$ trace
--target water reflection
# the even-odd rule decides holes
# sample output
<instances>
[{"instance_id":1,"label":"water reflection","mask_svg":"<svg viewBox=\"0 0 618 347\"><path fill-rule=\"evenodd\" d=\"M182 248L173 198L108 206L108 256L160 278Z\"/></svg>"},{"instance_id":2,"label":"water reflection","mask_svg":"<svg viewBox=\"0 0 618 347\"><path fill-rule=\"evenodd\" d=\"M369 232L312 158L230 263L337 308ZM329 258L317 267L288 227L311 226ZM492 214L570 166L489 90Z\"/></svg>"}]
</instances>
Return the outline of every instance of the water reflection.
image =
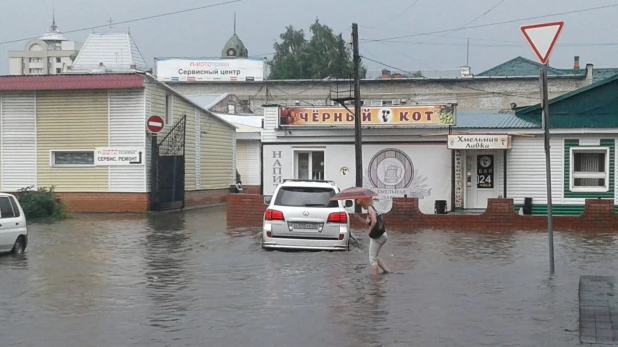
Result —
<instances>
[{"instance_id":1,"label":"water reflection","mask_svg":"<svg viewBox=\"0 0 618 347\"><path fill-rule=\"evenodd\" d=\"M189 238L184 229L184 214L172 215L164 214L152 216L148 221L148 230L145 236L145 258L146 268L145 275L147 280L146 291L147 295L152 301L151 307L152 311L148 318L151 325L166 331L174 331L177 322L181 320L186 314L192 301L185 291L192 280L192 275L185 270L184 266L186 261L185 256L186 242Z\"/></svg>"}]
</instances>

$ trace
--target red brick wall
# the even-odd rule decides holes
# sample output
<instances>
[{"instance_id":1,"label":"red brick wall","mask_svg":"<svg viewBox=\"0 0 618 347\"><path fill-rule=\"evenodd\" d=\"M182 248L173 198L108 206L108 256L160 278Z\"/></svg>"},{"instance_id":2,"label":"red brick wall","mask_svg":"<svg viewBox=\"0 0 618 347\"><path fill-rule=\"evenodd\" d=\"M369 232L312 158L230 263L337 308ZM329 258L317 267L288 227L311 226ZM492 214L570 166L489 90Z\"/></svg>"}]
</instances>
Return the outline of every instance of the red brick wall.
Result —
<instances>
[{"instance_id":1,"label":"red brick wall","mask_svg":"<svg viewBox=\"0 0 618 347\"><path fill-rule=\"evenodd\" d=\"M222 203L226 202L227 198L230 194L229 189L219 189L215 190L208 190L186 191L185 194L185 207L205 205L209 204Z\"/></svg>"},{"instance_id":2,"label":"red brick wall","mask_svg":"<svg viewBox=\"0 0 618 347\"><path fill-rule=\"evenodd\" d=\"M78 193L58 192L56 193L61 200L66 203L68 212L96 212L119 213L140 213L148 211L149 193L143 193Z\"/></svg>"},{"instance_id":3,"label":"red brick wall","mask_svg":"<svg viewBox=\"0 0 618 347\"><path fill-rule=\"evenodd\" d=\"M411 230L424 229L457 230L506 231L526 230L531 231L542 231L547 229L547 216L521 216L515 212L512 199L489 199L487 211L479 215L446 214L442 215L425 215L418 209L418 198L394 198L392 210L385 217L385 223L389 229ZM584 213L579 216L553 216L554 230L567 231L618 231L618 216L614 211L614 205L612 200L605 200L592 199L586 200ZM261 227L263 214L267 206L263 204L263 195L243 194L231 194L227 204L228 228L245 227ZM352 217L351 224L356 230L367 226Z\"/></svg>"},{"instance_id":4,"label":"red brick wall","mask_svg":"<svg viewBox=\"0 0 618 347\"><path fill-rule=\"evenodd\" d=\"M267 206L264 203L264 199L263 195L255 194L230 194L227 201L227 225L231 228L254 227L258 227L262 226L263 217Z\"/></svg>"}]
</instances>

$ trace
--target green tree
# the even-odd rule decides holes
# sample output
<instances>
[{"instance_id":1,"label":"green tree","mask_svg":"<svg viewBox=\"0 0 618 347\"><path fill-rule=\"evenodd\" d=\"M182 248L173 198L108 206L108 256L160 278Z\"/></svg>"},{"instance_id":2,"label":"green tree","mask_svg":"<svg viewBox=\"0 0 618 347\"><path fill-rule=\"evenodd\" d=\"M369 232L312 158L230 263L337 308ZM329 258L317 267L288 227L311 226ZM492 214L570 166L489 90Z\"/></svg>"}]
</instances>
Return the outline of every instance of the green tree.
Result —
<instances>
[{"instance_id":1,"label":"green tree","mask_svg":"<svg viewBox=\"0 0 618 347\"><path fill-rule=\"evenodd\" d=\"M286 27L286 31L280 35L281 42L274 43L275 54L272 60L268 63L270 67L270 79L322 79L327 77L350 78L353 74L353 64L351 47L346 42L341 34L336 35L330 27L323 25L317 19L310 27L312 38L308 41L302 29L297 30L292 26ZM366 77L366 68L361 65L359 73L361 78Z\"/></svg>"}]
</instances>

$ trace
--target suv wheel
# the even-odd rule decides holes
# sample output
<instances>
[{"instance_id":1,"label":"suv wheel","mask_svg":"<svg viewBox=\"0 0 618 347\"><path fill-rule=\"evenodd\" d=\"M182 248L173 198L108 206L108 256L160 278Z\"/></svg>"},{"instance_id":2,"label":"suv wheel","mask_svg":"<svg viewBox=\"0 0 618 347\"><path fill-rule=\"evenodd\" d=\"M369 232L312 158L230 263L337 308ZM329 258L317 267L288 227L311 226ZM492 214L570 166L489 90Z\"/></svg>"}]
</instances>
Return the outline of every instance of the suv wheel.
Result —
<instances>
[{"instance_id":1,"label":"suv wheel","mask_svg":"<svg viewBox=\"0 0 618 347\"><path fill-rule=\"evenodd\" d=\"M23 236L19 236L16 241L11 251L12 254L23 254L25 251L25 245Z\"/></svg>"}]
</instances>

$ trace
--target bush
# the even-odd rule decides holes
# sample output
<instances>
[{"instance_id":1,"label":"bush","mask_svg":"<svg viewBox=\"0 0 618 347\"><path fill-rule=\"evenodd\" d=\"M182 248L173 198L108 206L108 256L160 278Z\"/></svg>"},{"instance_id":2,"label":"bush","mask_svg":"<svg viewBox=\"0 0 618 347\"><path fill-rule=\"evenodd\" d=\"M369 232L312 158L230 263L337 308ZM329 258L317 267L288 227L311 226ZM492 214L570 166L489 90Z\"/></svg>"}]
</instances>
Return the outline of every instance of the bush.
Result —
<instances>
[{"instance_id":1,"label":"bush","mask_svg":"<svg viewBox=\"0 0 618 347\"><path fill-rule=\"evenodd\" d=\"M65 219L67 216L65 203L56 195L53 185L51 188L47 189L43 187L34 191L32 186L19 189L18 199L23 209L27 219L30 221L43 220L58 220Z\"/></svg>"}]
</instances>

